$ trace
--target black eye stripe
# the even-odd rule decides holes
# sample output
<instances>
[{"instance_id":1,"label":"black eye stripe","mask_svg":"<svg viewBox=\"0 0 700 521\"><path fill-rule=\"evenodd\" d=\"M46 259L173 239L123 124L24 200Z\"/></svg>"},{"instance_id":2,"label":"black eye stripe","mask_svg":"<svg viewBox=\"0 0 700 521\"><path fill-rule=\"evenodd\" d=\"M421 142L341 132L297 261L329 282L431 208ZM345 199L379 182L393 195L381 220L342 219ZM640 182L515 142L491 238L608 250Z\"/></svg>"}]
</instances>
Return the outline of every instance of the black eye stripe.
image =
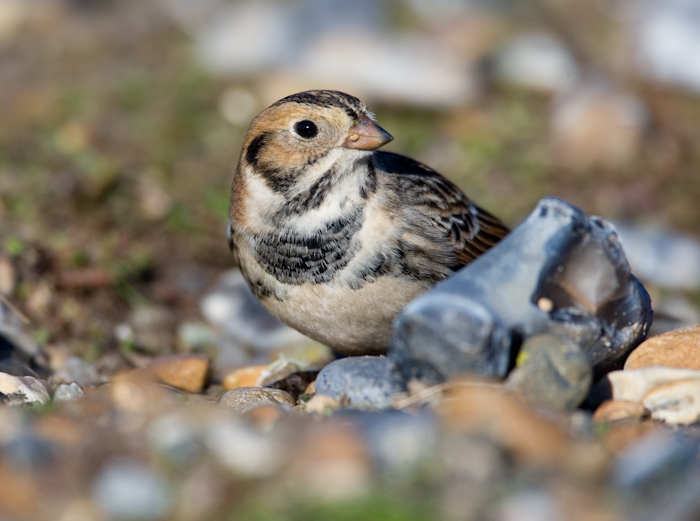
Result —
<instances>
[{"instance_id":1,"label":"black eye stripe","mask_svg":"<svg viewBox=\"0 0 700 521\"><path fill-rule=\"evenodd\" d=\"M318 129L316 125L312 121L308 120L305 120L298 122L294 125L294 129L297 134L303 138L308 139L315 137L318 133Z\"/></svg>"}]
</instances>

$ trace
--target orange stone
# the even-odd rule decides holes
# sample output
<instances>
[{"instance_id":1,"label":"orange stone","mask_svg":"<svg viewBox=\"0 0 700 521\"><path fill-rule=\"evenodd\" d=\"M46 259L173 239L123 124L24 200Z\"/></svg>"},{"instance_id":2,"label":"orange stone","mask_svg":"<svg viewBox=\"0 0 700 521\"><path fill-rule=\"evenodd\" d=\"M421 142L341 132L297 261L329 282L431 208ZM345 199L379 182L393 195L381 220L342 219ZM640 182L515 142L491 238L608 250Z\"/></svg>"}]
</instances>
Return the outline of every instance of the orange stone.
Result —
<instances>
[{"instance_id":1,"label":"orange stone","mask_svg":"<svg viewBox=\"0 0 700 521\"><path fill-rule=\"evenodd\" d=\"M700 323L696 325L678 329L650 338L637 347L630 355L625 363L624 370L630 370L654 366L661 366L700 370Z\"/></svg>"},{"instance_id":2,"label":"orange stone","mask_svg":"<svg viewBox=\"0 0 700 521\"><path fill-rule=\"evenodd\" d=\"M173 355L161 356L153 359L148 367L162 382L182 390L195 393L201 392L208 383L210 375L210 360L205 354L177 354Z\"/></svg>"},{"instance_id":3,"label":"orange stone","mask_svg":"<svg viewBox=\"0 0 700 521\"><path fill-rule=\"evenodd\" d=\"M306 394L311 395L315 394L315 381L312 381L307 387L303 394Z\"/></svg>"},{"instance_id":4,"label":"orange stone","mask_svg":"<svg viewBox=\"0 0 700 521\"><path fill-rule=\"evenodd\" d=\"M269 366L265 365L259 365L240 368L228 373L225 377L223 383L225 389L229 390L242 387L254 387L258 386L261 379L261 373Z\"/></svg>"}]
</instances>

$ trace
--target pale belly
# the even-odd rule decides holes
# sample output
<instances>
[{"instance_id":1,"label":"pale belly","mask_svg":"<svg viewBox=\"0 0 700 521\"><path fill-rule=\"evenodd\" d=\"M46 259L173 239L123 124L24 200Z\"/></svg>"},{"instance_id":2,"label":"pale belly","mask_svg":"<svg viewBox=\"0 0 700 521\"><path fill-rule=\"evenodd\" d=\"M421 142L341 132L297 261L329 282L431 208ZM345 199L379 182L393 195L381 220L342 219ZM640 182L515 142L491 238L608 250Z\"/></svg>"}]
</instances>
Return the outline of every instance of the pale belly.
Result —
<instances>
[{"instance_id":1,"label":"pale belly","mask_svg":"<svg viewBox=\"0 0 700 521\"><path fill-rule=\"evenodd\" d=\"M341 283L312 285L308 283L301 285L289 287L285 299L281 301L273 297L261 300L264 307L275 317L305 334L331 347L341 353L349 355L372 354L384 354L388 348L392 332L392 322L396 316L410 300L428 289L416 283L406 284L406 281L395 277L386 276L365 284L362 288L355 290Z\"/></svg>"},{"instance_id":2,"label":"pale belly","mask_svg":"<svg viewBox=\"0 0 700 521\"><path fill-rule=\"evenodd\" d=\"M387 351L392 333L392 321L408 302L430 288L430 283L389 275L379 277L375 282L366 282L358 289L353 289L344 281L341 273L331 282L319 284L283 284L260 268L250 255L239 251L239 262L246 280L261 282L272 290L272 294L259 298L260 302L270 314L297 330L343 354L351 355L382 354Z\"/></svg>"}]
</instances>

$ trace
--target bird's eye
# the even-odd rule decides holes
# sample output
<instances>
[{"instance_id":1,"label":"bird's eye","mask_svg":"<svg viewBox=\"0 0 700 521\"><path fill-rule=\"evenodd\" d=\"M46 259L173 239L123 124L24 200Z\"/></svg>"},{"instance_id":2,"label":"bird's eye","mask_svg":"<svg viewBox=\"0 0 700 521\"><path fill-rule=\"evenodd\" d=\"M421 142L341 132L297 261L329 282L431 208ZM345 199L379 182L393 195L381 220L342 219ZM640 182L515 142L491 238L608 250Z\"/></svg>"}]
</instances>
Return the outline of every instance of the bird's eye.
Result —
<instances>
[{"instance_id":1,"label":"bird's eye","mask_svg":"<svg viewBox=\"0 0 700 521\"><path fill-rule=\"evenodd\" d=\"M318 129L316 125L311 121L307 120L303 120L295 124L294 128L296 133L300 136L306 139L310 139L314 137L318 134Z\"/></svg>"}]
</instances>

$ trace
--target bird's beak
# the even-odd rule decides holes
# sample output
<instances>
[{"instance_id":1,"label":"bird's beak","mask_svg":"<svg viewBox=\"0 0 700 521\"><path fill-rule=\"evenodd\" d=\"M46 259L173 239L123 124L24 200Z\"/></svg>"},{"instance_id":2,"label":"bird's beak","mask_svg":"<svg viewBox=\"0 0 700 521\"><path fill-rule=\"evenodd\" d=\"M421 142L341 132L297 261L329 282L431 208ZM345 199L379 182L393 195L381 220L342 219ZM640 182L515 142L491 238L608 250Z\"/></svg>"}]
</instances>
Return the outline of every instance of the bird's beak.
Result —
<instances>
[{"instance_id":1,"label":"bird's beak","mask_svg":"<svg viewBox=\"0 0 700 521\"><path fill-rule=\"evenodd\" d=\"M361 115L350 130L344 145L347 148L371 151L376 149L393 140L392 136L373 121L367 116Z\"/></svg>"}]
</instances>

